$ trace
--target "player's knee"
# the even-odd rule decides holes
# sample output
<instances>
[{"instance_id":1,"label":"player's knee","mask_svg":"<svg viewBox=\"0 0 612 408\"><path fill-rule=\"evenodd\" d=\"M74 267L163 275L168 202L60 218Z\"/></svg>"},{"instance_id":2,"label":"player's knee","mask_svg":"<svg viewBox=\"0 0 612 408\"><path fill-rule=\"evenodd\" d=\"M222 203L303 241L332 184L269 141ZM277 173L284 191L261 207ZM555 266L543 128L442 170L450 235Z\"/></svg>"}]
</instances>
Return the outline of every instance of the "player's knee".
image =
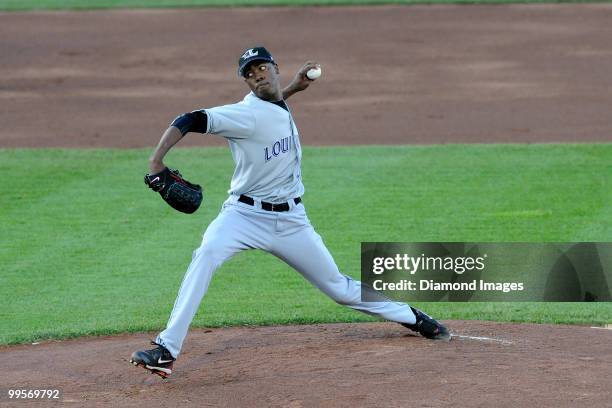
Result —
<instances>
[{"instance_id":1,"label":"player's knee","mask_svg":"<svg viewBox=\"0 0 612 408\"><path fill-rule=\"evenodd\" d=\"M340 294L335 294L332 297L335 302L340 305L347 306L355 304L356 299L354 298L356 297L351 294L347 293L344 293Z\"/></svg>"},{"instance_id":2,"label":"player's knee","mask_svg":"<svg viewBox=\"0 0 612 408\"><path fill-rule=\"evenodd\" d=\"M360 298L360 291L351 278L340 274L330 285L328 294L337 304L348 306L359 302Z\"/></svg>"},{"instance_id":3,"label":"player's knee","mask_svg":"<svg viewBox=\"0 0 612 408\"><path fill-rule=\"evenodd\" d=\"M330 297L337 303L345 306L355 304L356 300L357 302L356 296L359 296L359 293L355 293L345 284L341 289L337 287L330 293Z\"/></svg>"},{"instance_id":4,"label":"player's knee","mask_svg":"<svg viewBox=\"0 0 612 408\"><path fill-rule=\"evenodd\" d=\"M340 305L346 306L350 304L351 304L350 298L349 298L345 296L334 296L333 298L336 303Z\"/></svg>"}]
</instances>

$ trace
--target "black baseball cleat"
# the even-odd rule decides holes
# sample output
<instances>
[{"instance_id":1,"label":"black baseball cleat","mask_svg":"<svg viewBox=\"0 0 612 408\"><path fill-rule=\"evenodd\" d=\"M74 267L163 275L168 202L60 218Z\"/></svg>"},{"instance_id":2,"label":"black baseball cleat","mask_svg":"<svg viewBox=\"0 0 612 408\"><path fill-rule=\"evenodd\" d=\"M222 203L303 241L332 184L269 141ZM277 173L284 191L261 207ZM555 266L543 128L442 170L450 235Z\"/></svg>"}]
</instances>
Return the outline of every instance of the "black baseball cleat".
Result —
<instances>
[{"instance_id":1,"label":"black baseball cleat","mask_svg":"<svg viewBox=\"0 0 612 408\"><path fill-rule=\"evenodd\" d=\"M414 324L400 323L405 327L419 333L423 336L429 339L436 340L451 341L451 335L446 327L429 316L425 313L412 307L411 308L416 317L416 323Z\"/></svg>"},{"instance_id":2,"label":"black baseball cleat","mask_svg":"<svg viewBox=\"0 0 612 408\"><path fill-rule=\"evenodd\" d=\"M161 345L152 341L151 344L159 346L154 349L134 352L131 357L130 362L136 366L140 366L164 378L171 376L173 363L175 359L167 349Z\"/></svg>"}]
</instances>

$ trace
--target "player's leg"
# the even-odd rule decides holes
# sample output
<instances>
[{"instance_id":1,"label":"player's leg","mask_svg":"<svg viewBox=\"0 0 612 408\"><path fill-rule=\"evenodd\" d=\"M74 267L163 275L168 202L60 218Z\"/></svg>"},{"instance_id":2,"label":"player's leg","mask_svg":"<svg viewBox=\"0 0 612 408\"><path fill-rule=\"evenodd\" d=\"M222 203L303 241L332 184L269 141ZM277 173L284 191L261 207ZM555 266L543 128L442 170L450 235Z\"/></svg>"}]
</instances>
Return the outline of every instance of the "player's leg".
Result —
<instances>
[{"instance_id":1,"label":"player's leg","mask_svg":"<svg viewBox=\"0 0 612 408\"><path fill-rule=\"evenodd\" d=\"M286 218L274 241L272 253L287 263L299 272L314 285L338 303L371 315L400 323L431 338L439 338L448 339L448 333L443 326L422 312L404 303L391 301L365 302L361 301L361 282L340 273L336 264L320 236L310 224L303 209L296 208Z\"/></svg>"},{"instance_id":2,"label":"player's leg","mask_svg":"<svg viewBox=\"0 0 612 408\"><path fill-rule=\"evenodd\" d=\"M207 290L214 273L224 262L240 251L253 248L251 236L256 235L256 231L253 231L248 218L243 217L234 206L226 206L213 222L208 227L203 236L201 246L193 252L192 260L183 279L170 317L165 330L158 335L156 341L168 349L176 359L179 353L190 324Z\"/></svg>"},{"instance_id":3,"label":"player's leg","mask_svg":"<svg viewBox=\"0 0 612 408\"><path fill-rule=\"evenodd\" d=\"M184 276L170 317L166 329L157 336L155 343L158 347L151 350L135 352L132 357L132 361L164 377L171 373L172 362L178 357L192 320L195 315L204 296L214 273L224 262L240 251L254 247L250 237L257 236L256 226L249 223L249 219L238 213L234 206L226 206L213 222L208 227L203 237L201 246L193 252L192 260Z\"/></svg>"},{"instance_id":4,"label":"player's leg","mask_svg":"<svg viewBox=\"0 0 612 408\"><path fill-rule=\"evenodd\" d=\"M363 312L397 322L413 324L416 320L414 314L408 305L397 302L361 302L361 282L340 273L336 264L321 238L312 227L306 227L299 231L283 238L274 248L272 253L294 268L315 286L338 303Z\"/></svg>"}]
</instances>

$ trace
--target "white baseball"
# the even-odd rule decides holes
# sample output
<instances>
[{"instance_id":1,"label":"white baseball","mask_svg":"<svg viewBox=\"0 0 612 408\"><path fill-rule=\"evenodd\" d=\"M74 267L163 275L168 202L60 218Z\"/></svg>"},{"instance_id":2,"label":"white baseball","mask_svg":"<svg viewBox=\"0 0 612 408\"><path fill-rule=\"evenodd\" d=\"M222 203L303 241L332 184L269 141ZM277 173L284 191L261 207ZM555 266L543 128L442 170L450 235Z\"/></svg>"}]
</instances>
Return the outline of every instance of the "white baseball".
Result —
<instances>
[{"instance_id":1,"label":"white baseball","mask_svg":"<svg viewBox=\"0 0 612 408\"><path fill-rule=\"evenodd\" d=\"M315 67L317 68L313 68L307 71L306 75L309 79L313 80L319 78L321 75L321 68L319 67Z\"/></svg>"}]
</instances>

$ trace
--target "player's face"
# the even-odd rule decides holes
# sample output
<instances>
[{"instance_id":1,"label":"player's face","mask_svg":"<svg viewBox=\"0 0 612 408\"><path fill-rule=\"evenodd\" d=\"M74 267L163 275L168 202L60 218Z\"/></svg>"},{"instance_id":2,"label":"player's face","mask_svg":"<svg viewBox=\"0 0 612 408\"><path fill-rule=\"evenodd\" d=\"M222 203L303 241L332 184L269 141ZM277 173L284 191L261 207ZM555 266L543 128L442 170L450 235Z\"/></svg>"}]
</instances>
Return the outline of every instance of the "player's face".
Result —
<instances>
[{"instance_id":1,"label":"player's face","mask_svg":"<svg viewBox=\"0 0 612 408\"><path fill-rule=\"evenodd\" d=\"M267 62L255 62L248 67L245 71L245 75L244 80L255 95L264 100L275 101L282 99L282 91L280 87L280 77L278 67L274 64Z\"/></svg>"}]
</instances>

